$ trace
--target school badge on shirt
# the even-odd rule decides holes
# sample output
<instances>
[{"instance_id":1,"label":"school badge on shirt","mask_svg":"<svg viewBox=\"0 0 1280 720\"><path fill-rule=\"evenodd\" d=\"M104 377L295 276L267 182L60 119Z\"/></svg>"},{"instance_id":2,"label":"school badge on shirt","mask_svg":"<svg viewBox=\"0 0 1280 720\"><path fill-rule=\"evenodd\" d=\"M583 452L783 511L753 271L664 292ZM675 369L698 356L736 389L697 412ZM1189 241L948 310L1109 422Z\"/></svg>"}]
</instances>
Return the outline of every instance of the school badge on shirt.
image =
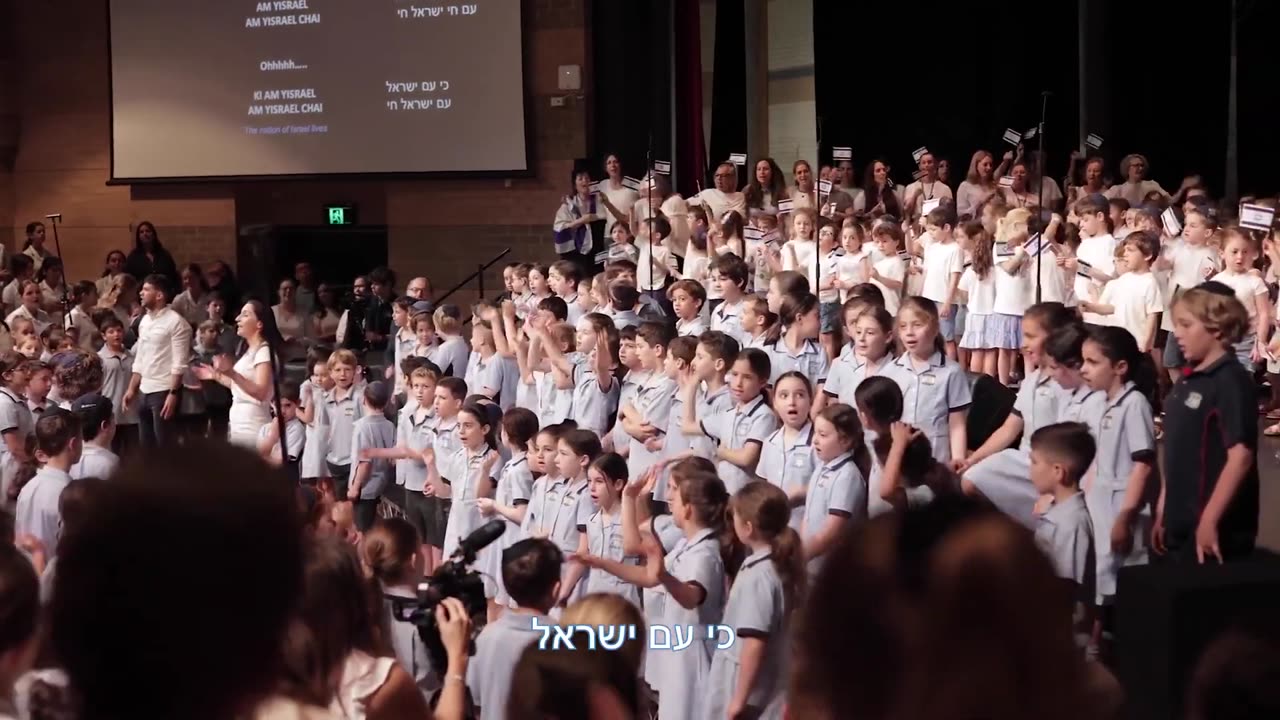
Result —
<instances>
[{"instance_id":1,"label":"school badge on shirt","mask_svg":"<svg viewBox=\"0 0 1280 720\"><path fill-rule=\"evenodd\" d=\"M1201 394L1196 392L1190 392L1185 401L1186 408L1187 407L1194 410L1199 408L1202 404L1203 398Z\"/></svg>"}]
</instances>

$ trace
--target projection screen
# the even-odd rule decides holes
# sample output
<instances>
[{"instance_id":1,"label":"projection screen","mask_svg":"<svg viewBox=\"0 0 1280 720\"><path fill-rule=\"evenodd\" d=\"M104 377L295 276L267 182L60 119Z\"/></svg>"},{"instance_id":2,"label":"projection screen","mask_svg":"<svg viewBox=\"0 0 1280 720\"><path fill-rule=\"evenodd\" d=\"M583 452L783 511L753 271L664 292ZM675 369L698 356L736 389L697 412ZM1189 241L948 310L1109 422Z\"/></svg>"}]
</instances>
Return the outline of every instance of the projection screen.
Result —
<instances>
[{"instance_id":1,"label":"projection screen","mask_svg":"<svg viewBox=\"0 0 1280 720\"><path fill-rule=\"evenodd\" d=\"M527 168L520 0L479 0L451 5L434 0L109 0L112 128L112 176L115 181L366 173L526 172Z\"/></svg>"}]
</instances>

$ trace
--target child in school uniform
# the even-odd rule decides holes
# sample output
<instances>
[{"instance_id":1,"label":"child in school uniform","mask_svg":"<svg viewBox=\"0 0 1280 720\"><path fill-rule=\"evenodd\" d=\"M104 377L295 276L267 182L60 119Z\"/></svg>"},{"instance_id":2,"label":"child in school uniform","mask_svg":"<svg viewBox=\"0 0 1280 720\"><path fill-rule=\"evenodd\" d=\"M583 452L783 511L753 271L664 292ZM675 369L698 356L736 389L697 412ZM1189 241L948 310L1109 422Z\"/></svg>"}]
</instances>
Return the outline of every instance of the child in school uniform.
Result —
<instances>
[{"instance_id":1,"label":"child in school uniform","mask_svg":"<svg viewBox=\"0 0 1280 720\"><path fill-rule=\"evenodd\" d=\"M995 281L995 298L987 324L988 329L986 340L997 351L997 376L1002 384L1011 384L1015 372L1018 352L1022 345L1021 333L1022 317L1034 292L1029 273L1031 260L1024 245L1028 237L1029 210L1018 208L1008 212L1000 221L996 236Z\"/></svg>"},{"instance_id":2,"label":"child in school uniform","mask_svg":"<svg viewBox=\"0 0 1280 720\"><path fill-rule=\"evenodd\" d=\"M790 526L797 531L802 527L808 484L819 461L813 449L813 425L810 419L813 401L813 388L809 378L797 371L790 371L781 376L774 386L772 407L783 425L763 442L756 475L785 492L790 508Z\"/></svg>"},{"instance_id":3,"label":"child in school uniform","mask_svg":"<svg viewBox=\"0 0 1280 720\"><path fill-rule=\"evenodd\" d=\"M872 239L878 246L883 258L872 265L870 273L870 282L882 290L884 298L884 306L891 316L896 316L903 296L908 258L902 254L905 238L900 227L892 223L878 223L872 231Z\"/></svg>"},{"instance_id":4,"label":"child in school uniform","mask_svg":"<svg viewBox=\"0 0 1280 720\"><path fill-rule=\"evenodd\" d=\"M834 404L820 412L813 422L813 449L818 462L809 481L800 533L810 574L820 569L821 557L829 551L850 522L861 522L867 519L868 476L870 472L870 456L864 440L864 432L855 408L842 404Z\"/></svg>"},{"instance_id":5,"label":"child in school uniform","mask_svg":"<svg viewBox=\"0 0 1280 720\"><path fill-rule=\"evenodd\" d=\"M793 370L803 374L813 382L817 393L821 394L830 368L830 357L818 342L820 327L820 302L816 296L807 293L799 296L788 295L784 297L779 313L779 323L785 329L775 341L767 344L764 349L769 355L771 372L770 385L782 375ZM815 405L820 409L823 403L820 396L815 399Z\"/></svg>"},{"instance_id":6,"label":"child in school uniform","mask_svg":"<svg viewBox=\"0 0 1280 720\"><path fill-rule=\"evenodd\" d=\"M1182 382L1175 384L1165 402L1164 480L1159 499L1153 540L1155 549L1183 562L1232 561L1252 555L1258 530L1260 481L1257 457L1256 387L1250 374L1235 362L1233 347L1249 329L1248 314L1236 299L1203 287L1185 292L1174 305L1175 334L1191 371Z\"/></svg>"},{"instance_id":7,"label":"child in school uniform","mask_svg":"<svg viewBox=\"0 0 1280 720\"><path fill-rule=\"evenodd\" d=\"M591 313L581 320L578 327L576 344L586 352L582 362L569 364L554 360L554 347L548 354L573 383L572 414L578 426L600 435L605 434L611 426L618 409L619 384L616 377L618 343L616 329L606 316Z\"/></svg>"},{"instance_id":8,"label":"child in school uniform","mask_svg":"<svg viewBox=\"0 0 1280 720\"><path fill-rule=\"evenodd\" d=\"M549 269L544 265L540 263L532 263L530 267L528 275L529 290L531 294L531 302L535 305L545 299L552 297L553 293L548 282Z\"/></svg>"},{"instance_id":9,"label":"child in school uniform","mask_svg":"<svg viewBox=\"0 0 1280 720\"><path fill-rule=\"evenodd\" d=\"M113 443L113 451L122 455L137 446L138 429L138 416L137 407L124 407L123 399L132 377L133 354L125 348L125 328L118 318L111 316L105 318L101 326L104 340L103 346L98 352L103 368L102 394L112 401L117 429ZM230 403L230 392L226 390L228 411Z\"/></svg>"},{"instance_id":10,"label":"child in school uniform","mask_svg":"<svg viewBox=\"0 0 1280 720\"><path fill-rule=\"evenodd\" d=\"M667 291L676 319L676 335L698 337L708 329L703 310L707 297L706 289L697 281L685 279L673 283Z\"/></svg>"},{"instance_id":11,"label":"child in school uniform","mask_svg":"<svg viewBox=\"0 0 1280 720\"><path fill-rule=\"evenodd\" d=\"M786 684L789 661L791 611L802 601L804 563L800 539L794 528L788 526L788 499L783 491L766 483L754 482L744 487L732 499L734 533L748 554L733 581L725 608L722 623L733 629L738 639L732 646L714 652L701 718L747 717L780 720L785 716Z\"/></svg>"},{"instance_id":12,"label":"child in school uniform","mask_svg":"<svg viewBox=\"0 0 1280 720\"><path fill-rule=\"evenodd\" d=\"M502 559L504 552L520 539L522 526L529 507L534 480L529 460L538 430L536 415L526 408L514 407L503 414L500 440L510 452L510 457L500 470L493 498L476 498L477 510L486 518L498 517L505 520L503 536L480 552L477 562L490 571L496 569L497 591L492 601L499 609L511 606L512 599L502 579Z\"/></svg>"},{"instance_id":13,"label":"child in school uniform","mask_svg":"<svg viewBox=\"0 0 1280 720\"><path fill-rule=\"evenodd\" d=\"M473 403L464 405L457 415L458 446L452 453L444 454L437 450L423 455L427 465L427 482L435 489L436 497L442 497L447 493L451 505L445 530L442 557L451 557L460 541L481 525L481 517L476 501L480 498L489 498L493 496L499 457L496 448L495 423L490 412L483 407ZM496 595L496 586L490 579L486 584L486 595L491 598Z\"/></svg>"},{"instance_id":14,"label":"child in school uniform","mask_svg":"<svg viewBox=\"0 0 1280 720\"><path fill-rule=\"evenodd\" d=\"M1092 285L1093 295L1079 300L1081 310L1105 318L1107 324L1123 328L1133 335L1141 351L1145 353L1153 349L1158 328L1158 317L1163 308L1162 296L1150 266L1159 253L1159 238L1149 232L1139 231L1129 234L1123 242L1125 272L1109 282L1100 294Z\"/></svg>"},{"instance_id":15,"label":"child in school uniform","mask_svg":"<svg viewBox=\"0 0 1280 720\"><path fill-rule=\"evenodd\" d=\"M1091 286L1106 282L1115 273L1114 252L1118 241L1108 229L1110 207L1106 198L1099 195L1090 195L1076 202L1074 210L1079 220L1081 242L1077 249L1075 258L1060 258L1060 262L1071 272L1076 273L1074 292L1077 299L1087 299L1093 296ZM1092 313L1084 312L1082 316L1085 323L1093 325L1106 325L1105 319Z\"/></svg>"},{"instance_id":16,"label":"child in school uniform","mask_svg":"<svg viewBox=\"0 0 1280 720\"><path fill-rule=\"evenodd\" d=\"M399 370L405 358L412 355L417 345L417 337L411 322L413 312L412 307L415 300L407 296L396 297L392 304L392 325L397 329L389 344L389 364L386 370L386 379L394 379L394 396L400 396L407 392L407 385Z\"/></svg>"},{"instance_id":17,"label":"child in school uniform","mask_svg":"<svg viewBox=\"0 0 1280 720\"><path fill-rule=\"evenodd\" d=\"M1034 530L1036 542L1052 562L1057 575L1072 586L1071 596L1088 608L1093 602L1093 585L1096 573L1094 566L1094 531L1080 482L1095 458L1096 443L1088 427L1080 423L1056 423L1041 427L1031 434L1028 472L1032 484L1045 500L1039 504Z\"/></svg>"},{"instance_id":18,"label":"child in school uniform","mask_svg":"<svg viewBox=\"0 0 1280 720\"><path fill-rule=\"evenodd\" d=\"M580 558L588 555L607 559L622 564L638 565L639 557L625 554L623 546L622 513L622 492L627 483L627 466L625 461L616 453L605 453L594 460L588 469L588 491L596 509L587 522L586 531L580 535L578 550L574 557ZM640 591L636 585L604 571L589 571L585 583L585 594L606 593L618 595L637 607L641 605Z\"/></svg>"},{"instance_id":19,"label":"child in school uniform","mask_svg":"<svg viewBox=\"0 0 1280 720\"><path fill-rule=\"evenodd\" d=\"M700 628L720 623L724 611L726 567L721 539L726 535L724 524L729 497L721 480L712 473L698 472L683 476L671 475L667 492L675 525L682 531L683 537L665 556L658 542L645 543L646 561L644 565L630 565L595 556L585 558L592 569L607 572L635 585L663 590L661 623L676 633L676 628ZM658 715L665 720L694 720L704 717L697 712L700 696L709 686L711 662L716 643L695 632L692 643L679 652L649 651L657 659L653 684L658 693ZM673 637L672 644L682 643L682 639Z\"/></svg>"},{"instance_id":20,"label":"child in school uniform","mask_svg":"<svg viewBox=\"0 0 1280 720\"><path fill-rule=\"evenodd\" d=\"M564 561L562 552L553 542L539 538L527 538L517 542L505 553L502 571L503 585L509 593L515 606L495 621L486 625L475 640L475 654L468 667L466 681L478 713L484 713L484 717L504 716L516 666L525 649L544 635L537 627L555 624L549 616L560 593L561 567Z\"/></svg>"},{"instance_id":21,"label":"child in school uniform","mask_svg":"<svg viewBox=\"0 0 1280 720\"><path fill-rule=\"evenodd\" d=\"M623 421L623 409L635 401L635 397L647 374L636 352L636 341L639 330L635 325L619 330L619 364L623 374L619 380L620 386L618 406L619 411L613 427L607 435L601 437L602 446L606 452L615 452L625 458L628 456L631 437L625 429Z\"/></svg>"},{"instance_id":22,"label":"child in school uniform","mask_svg":"<svg viewBox=\"0 0 1280 720\"><path fill-rule=\"evenodd\" d=\"M1211 279L1231 287L1249 315L1249 330L1236 345L1236 355L1242 365L1251 370L1254 363L1266 356L1266 340L1271 329L1273 309L1269 300L1269 292L1262 278L1251 271L1258 255L1258 243L1249 231L1236 227L1229 227L1222 230L1224 270Z\"/></svg>"},{"instance_id":23,"label":"child in school uniform","mask_svg":"<svg viewBox=\"0 0 1280 720\"><path fill-rule=\"evenodd\" d=\"M749 270L742 258L731 254L724 254L713 260L711 267L711 283L715 285L722 298L722 302L712 311L710 329L725 333L741 344L745 339L743 324L743 302L746 292Z\"/></svg>"},{"instance_id":24,"label":"child in school uniform","mask_svg":"<svg viewBox=\"0 0 1280 720\"><path fill-rule=\"evenodd\" d=\"M72 413L55 407L35 422L36 449L47 459L44 464L30 481L24 485L18 496L14 520L15 536L30 535L38 539L51 554L56 547L61 529L61 517L59 511L59 498L63 489L72 482L69 471L81 458L83 441L80 420Z\"/></svg>"},{"instance_id":25,"label":"child in school uniform","mask_svg":"<svg viewBox=\"0 0 1280 720\"><path fill-rule=\"evenodd\" d=\"M540 425L545 426L561 423L573 415L574 388L572 367L587 361L585 355L577 350L576 333L574 327L562 322L549 323L544 315L534 315L527 327L530 337L526 366L521 371L525 383L532 382L536 373L542 373L537 386ZM552 350L558 350L559 363L544 358L544 353L549 356Z\"/></svg>"},{"instance_id":26,"label":"child in school uniform","mask_svg":"<svg viewBox=\"0 0 1280 720\"><path fill-rule=\"evenodd\" d=\"M946 345L948 356L954 359L956 355L956 341L957 289L964 270L964 249L955 242L954 233L956 222L954 211L950 206L939 206L928 213L924 220L925 228L932 240L924 249L922 290L921 295L937 304L940 320L940 333Z\"/></svg>"},{"instance_id":27,"label":"child in school uniform","mask_svg":"<svg viewBox=\"0 0 1280 720\"><path fill-rule=\"evenodd\" d=\"M587 468L601 453L598 437L588 430L559 428L546 438L541 433L537 439L540 446L551 437L558 435L551 458L543 457L550 475L539 480L541 487L536 486L532 494L525 530L526 536L546 537L556 544L567 557L579 550L581 537L595 508L588 491ZM580 582L586 569L582 564L566 562L561 576L562 580L557 605L561 607L585 595L585 583Z\"/></svg>"},{"instance_id":28,"label":"child in school uniform","mask_svg":"<svg viewBox=\"0 0 1280 720\"><path fill-rule=\"evenodd\" d=\"M873 242L865 242L865 235L860 225L852 219L844 220L840 233L840 243L844 253L838 259L835 285L839 290L839 300L841 304L847 302L851 291L854 287L870 281L870 271L873 264L880 259Z\"/></svg>"},{"instance_id":29,"label":"child in school uniform","mask_svg":"<svg viewBox=\"0 0 1280 720\"><path fill-rule=\"evenodd\" d=\"M840 320L840 264L844 257L845 252L837 240L837 226L831 222L819 229L815 281L812 287L819 300L820 316L820 334L822 345L829 357L834 357L837 353L835 333L839 330Z\"/></svg>"},{"instance_id":30,"label":"child in school uniform","mask_svg":"<svg viewBox=\"0 0 1280 720\"><path fill-rule=\"evenodd\" d=\"M982 495L1015 520L1031 527L1035 526L1034 507L1040 495L1029 481L1028 468L1031 437L1039 427L1059 422L1065 393L1046 366L1045 346L1052 330L1076 323L1074 313L1059 303L1042 303L1028 308L1022 322L1023 357L1028 372L1021 384L1011 413L1005 421L983 444L955 467L962 474L964 491L972 495ZM1016 437L1022 438L1019 448L1011 447Z\"/></svg>"},{"instance_id":31,"label":"child in school uniform","mask_svg":"<svg viewBox=\"0 0 1280 720\"><path fill-rule=\"evenodd\" d=\"M69 472L72 479L94 478L109 479L114 473L119 464L119 457L110 450L115 433L114 408L110 400L99 393L89 393L77 398L71 405L71 411L80 421L82 430L83 448L80 460L74 464Z\"/></svg>"},{"instance_id":32,"label":"child in school uniform","mask_svg":"<svg viewBox=\"0 0 1280 720\"><path fill-rule=\"evenodd\" d=\"M551 291L566 302L567 321L574 325L585 314L579 301L578 286L583 279L579 267L571 261L561 260L553 264L550 268L547 280Z\"/></svg>"},{"instance_id":33,"label":"child in school uniform","mask_svg":"<svg viewBox=\"0 0 1280 720\"><path fill-rule=\"evenodd\" d=\"M96 287L91 280L78 282L72 291L71 300L74 304L69 314L68 329L75 328L78 333L78 340L81 348L90 352L97 352L102 344L101 332L92 319L92 315L98 303L98 295Z\"/></svg>"},{"instance_id":34,"label":"child in school uniform","mask_svg":"<svg viewBox=\"0 0 1280 720\"><path fill-rule=\"evenodd\" d=\"M377 582L382 596L383 618L387 632L387 640L396 659L412 678L418 689L428 698L441 687L441 669L434 666L415 624L398 621L395 610L397 602L417 600L418 587L425 575L418 552L422 540L409 522L400 518L385 518L379 520L369 532L365 534L360 545L361 563Z\"/></svg>"},{"instance_id":35,"label":"child in school uniform","mask_svg":"<svg viewBox=\"0 0 1280 720\"><path fill-rule=\"evenodd\" d=\"M493 401L504 411L515 404L519 372L518 365L513 357L505 356L498 353L495 338L495 330L489 321L481 320L473 323L471 337L471 343L474 353L474 357L467 370L466 381L469 388Z\"/></svg>"},{"instance_id":36,"label":"child in school uniform","mask_svg":"<svg viewBox=\"0 0 1280 720\"><path fill-rule=\"evenodd\" d=\"M767 298L756 295L751 295L743 299L741 315L742 335L740 341L742 347L752 347L763 349L770 341L773 336L781 334L781 329L778 325L778 315L769 311Z\"/></svg>"},{"instance_id":37,"label":"child in school uniform","mask_svg":"<svg viewBox=\"0 0 1280 720\"><path fill-rule=\"evenodd\" d=\"M203 398L209 437L224 437L229 423L229 416L232 398L230 389L215 380L200 381L200 392ZM218 338L219 326L217 322L206 319L197 329L195 343L192 355L192 364L213 366L216 357L222 353ZM130 413L136 427L136 409ZM107 355L102 355L105 367L108 362Z\"/></svg>"},{"instance_id":38,"label":"child in school uniform","mask_svg":"<svg viewBox=\"0 0 1280 720\"><path fill-rule=\"evenodd\" d=\"M1186 213L1181 240L1177 242L1165 253L1160 262L1168 268L1170 276L1166 307L1161 326L1168 334L1164 350L1163 363L1173 383L1181 379L1184 361L1174 332L1173 317L1173 306L1181 295L1219 272L1221 261L1218 251L1211 243L1218 228L1217 220L1206 210L1196 209Z\"/></svg>"},{"instance_id":39,"label":"child in school uniform","mask_svg":"<svg viewBox=\"0 0 1280 720\"><path fill-rule=\"evenodd\" d=\"M465 377L471 354L471 350L466 340L461 336L462 324L461 310L455 305L443 304L436 309L433 316L435 332L439 342L429 355L429 359L440 368L442 376Z\"/></svg>"},{"instance_id":40,"label":"child in school uniform","mask_svg":"<svg viewBox=\"0 0 1280 720\"><path fill-rule=\"evenodd\" d=\"M639 385L631 402L619 410L620 421L628 432L627 470L630 478L640 478L662 456L662 440L655 433L668 427L673 403L678 391L677 381L666 373L668 351L674 338L669 325L655 322L646 322L639 327L635 344L636 354L644 373L644 378Z\"/></svg>"},{"instance_id":41,"label":"child in school uniform","mask_svg":"<svg viewBox=\"0 0 1280 720\"><path fill-rule=\"evenodd\" d=\"M964 459L968 451L966 423L969 406L972 402L971 389L967 378L958 364L944 355L939 329L936 303L923 298L913 296L905 300L898 316L898 336L905 352L893 361L887 375L897 382L904 395L904 411L902 421L920 429L931 444L935 459L945 464Z\"/></svg>"},{"instance_id":42,"label":"child in school uniform","mask_svg":"<svg viewBox=\"0 0 1280 720\"><path fill-rule=\"evenodd\" d=\"M667 218L660 216L648 219L649 231L647 236L643 236L635 242L639 252L636 262L637 276L636 287L645 295L663 307L667 312L665 290L673 278L678 275L676 257L667 243L673 228Z\"/></svg>"},{"instance_id":43,"label":"child in school uniform","mask_svg":"<svg viewBox=\"0 0 1280 720\"><path fill-rule=\"evenodd\" d=\"M323 417L318 423L328 431L325 440L328 452L325 458L329 476L334 480L336 496L341 499L347 498L352 461L351 449L355 422L363 415L364 404L360 397L363 391L363 383L357 385L358 361L351 351L343 349L332 353L328 360L328 370L333 383L333 388L324 393L324 399L304 415L303 420L309 424L317 422L315 413L323 413Z\"/></svg>"},{"instance_id":44,"label":"child in school uniform","mask_svg":"<svg viewBox=\"0 0 1280 720\"><path fill-rule=\"evenodd\" d=\"M52 403L47 399L52 388L53 368L48 362L40 361L29 361L28 372L29 376L26 393L27 405L33 417L38 420L40 416Z\"/></svg>"},{"instance_id":45,"label":"child in school uniform","mask_svg":"<svg viewBox=\"0 0 1280 720\"><path fill-rule=\"evenodd\" d=\"M959 288L966 295L967 311L964 333L959 343L959 348L969 353L969 371L976 373L984 373L991 377L997 377L997 351L998 339L989 332L990 321L995 309L996 291L996 276L993 239L979 221L970 221L959 226L956 231L957 243L971 259L961 277Z\"/></svg>"},{"instance_id":46,"label":"child in school uniform","mask_svg":"<svg viewBox=\"0 0 1280 720\"><path fill-rule=\"evenodd\" d=\"M763 351L750 348L741 351L734 360L729 385L734 407L698 419L697 384L691 384L684 390L682 431L687 435L702 434L716 441L717 470L727 488L739 489L754 478L757 464L763 443L778 426L778 420L768 406L764 390L771 373L770 357ZM706 381L716 371L705 364L695 368L697 380Z\"/></svg>"},{"instance_id":47,"label":"child in school uniform","mask_svg":"<svg viewBox=\"0 0 1280 720\"><path fill-rule=\"evenodd\" d=\"M301 401L299 385L288 381L281 384L281 394L280 403L282 416L285 422L285 443L288 454L287 462L282 459L279 437L279 424L274 418L260 428L258 435L257 448L261 456L268 462L277 466L284 465L295 466L305 452L306 432L305 426L298 417L298 409Z\"/></svg>"},{"instance_id":48,"label":"child in school uniform","mask_svg":"<svg viewBox=\"0 0 1280 720\"><path fill-rule=\"evenodd\" d=\"M395 426L383 415L390 400L391 388L384 382L374 382L365 386L361 394L362 408L361 417L353 422L350 442L350 464L346 497L353 502L356 526L362 533L371 528L376 519L379 500L391 483L393 473L390 465L386 460L366 457L366 450L392 448L395 444Z\"/></svg>"},{"instance_id":49,"label":"child in school uniform","mask_svg":"<svg viewBox=\"0 0 1280 720\"><path fill-rule=\"evenodd\" d=\"M1151 522L1151 492L1156 459L1153 418L1150 403L1145 393L1154 389L1154 381L1131 334L1119 327L1094 328L1083 346L1082 376L1093 389L1104 392L1106 400L1101 417L1088 424L1098 428L1097 453L1092 478L1086 485L1086 499L1095 532L1099 539L1095 546L1098 605L1108 606L1112 603L1116 589L1116 574L1121 566L1147 563L1146 539Z\"/></svg>"},{"instance_id":50,"label":"child in school uniform","mask_svg":"<svg viewBox=\"0 0 1280 720\"><path fill-rule=\"evenodd\" d=\"M324 393L332 389L333 384L328 372L328 352L314 348L308 352L308 377L300 387L300 397L299 412L300 418L311 417L313 422L304 422L305 431L304 446L300 468L300 477L304 483L314 484L318 479L329 476L325 459L327 455L327 429L323 424L324 413L315 411L319 404L324 402Z\"/></svg>"},{"instance_id":51,"label":"child in school uniform","mask_svg":"<svg viewBox=\"0 0 1280 720\"><path fill-rule=\"evenodd\" d=\"M853 296L842 308L846 331L851 340L844 351L833 363L823 390L828 400L856 406L855 395L857 388L865 378L880 375L888 369L893 360L892 349L894 319L882 306L869 303Z\"/></svg>"},{"instance_id":52,"label":"child in school uniform","mask_svg":"<svg viewBox=\"0 0 1280 720\"><path fill-rule=\"evenodd\" d=\"M218 293L212 291L205 296L205 304L208 320L214 322L216 327L216 342L220 354L235 355L240 342L235 326L225 321L226 309L226 300Z\"/></svg>"}]
</instances>

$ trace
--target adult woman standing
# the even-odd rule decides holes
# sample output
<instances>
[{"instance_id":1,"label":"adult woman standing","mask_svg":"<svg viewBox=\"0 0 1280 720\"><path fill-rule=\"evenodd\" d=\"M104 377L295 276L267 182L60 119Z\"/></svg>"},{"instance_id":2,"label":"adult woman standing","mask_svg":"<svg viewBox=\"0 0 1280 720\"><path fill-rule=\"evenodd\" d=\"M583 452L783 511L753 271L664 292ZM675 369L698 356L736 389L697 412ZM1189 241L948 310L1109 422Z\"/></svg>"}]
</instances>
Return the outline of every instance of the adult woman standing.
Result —
<instances>
[{"instance_id":1,"label":"adult woman standing","mask_svg":"<svg viewBox=\"0 0 1280 720\"><path fill-rule=\"evenodd\" d=\"M868 166L864 188L865 197L864 202L865 210L874 217L888 215L900 220L902 219L902 203L897 188L893 187L889 175L889 166L882 160L876 159Z\"/></svg>"},{"instance_id":2,"label":"adult woman standing","mask_svg":"<svg viewBox=\"0 0 1280 720\"><path fill-rule=\"evenodd\" d=\"M562 198L553 222L555 251L560 259L573 262L583 270L584 276L591 274L595 266L595 247L603 247L605 235L604 226L606 206L601 201L605 196L592 192L590 174L584 170L575 170L572 174L571 181L574 194Z\"/></svg>"},{"instance_id":3,"label":"adult woman standing","mask_svg":"<svg viewBox=\"0 0 1280 720\"><path fill-rule=\"evenodd\" d=\"M249 300L243 307L237 319L237 334L245 341L246 349L233 364L229 356L221 355L216 358L213 367L202 365L195 366L196 375L202 380L213 380L231 389L232 403L229 416L228 442L243 447L254 447L261 427L271 421L270 405L274 397L273 374L277 359L274 348L280 347L283 343L272 312L265 304L257 300Z\"/></svg>"},{"instance_id":4,"label":"adult woman standing","mask_svg":"<svg viewBox=\"0 0 1280 720\"><path fill-rule=\"evenodd\" d=\"M1145 179L1149 168L1147 160L1142 154L1131 154L1122 159L1120 166L1121 176L1125 178L1125 182L1111 187L1106 193L1107 198L1125 198L1134 209L1144 204L1149 193L1156 192L1168 198L1169 194L1157 182Z\"/></svg>"},{"instance_id":5,"label":"adult woman standing","mask_svg":"<svg viewBox=\"0 0 1280 720\"><path fill-rule=\"evenodd\" d=\"M975 217L983 204L992 197L1000 194L999 187L994 175L994 160L992 154L985 150L979 150L973 155L965 181L960 184L957 194L957 215Z\"/></svg>"},{"instance_id":6,"label":"adult woman standing","mask_svg":"<svg viewBox=\"0 0 1280 720\"><path fill-rule=\"evenodd\" d=\"M1078 200L1093 194L1103 194L1108 190L1104 177L1104 162L1102 158L1096 156L1088 158L1084 165L1083 184L1078 184L1076 170L1077 162L1085 157L1078 151L1074 151L1071 155L1068 173L1066 178L1067 192L1067 204L1069 208Z\"/></svg>"},{"instance_id":7,"label":"adult woman standing","mask_svg":"<svg viewBox=\"0 0 1280 720\"><path fill-rule=\"evenodd\" d=\"M797 160L793 166L793 177L794 185L788 188L788 194L793 203L794 209L805 208L818 209L818 196L811 166L806 160Z\"/></svg>"},{"instance_id":8,"label":"adult woman standing","mask_svg":"<svg viewBox=\"0 0 1280 720\"><path fill-rule=\"evenodd\" d=\"M787 198L784 178L781 170L775 161L771 158L765 157L756 162L754 175L744 191L744 196L748 210L776 211L778 202Z\"/></svg>"},{"instance_id":9,"label":"adult woman standing","mask_svg":"<svg viewBox=\"0 0 1280 720\"><path fill-rule=\"evenodd\" d=\"M180 287L180 275L173 257L160 243L155 227L150 221L143 221L138 224L135 230L135 247L126 260L124 271L135 278L143 278L156 274L163 275L171 288Z\"/></svg>"},{"instance_id":10,"label":"adult woman standing","mask_svg":"<svg viewBox=\"0 0 1280 720\"><path fill-rule=\"evenodd\" d=\"M55 256L44 247L46 236L46 229L44 224L40 222L31 222L26 227L26 240L23 249L23 253L32 258L36 272L39 273L45 259Z\"/></svg>"},{"instance_id":11,"label":"adult woman standing","mask_svg":"<svg viewBox=\"0 0 1280 720\"><path fill-rule=\"evenodd\" d=\"M639 198L639 193L624 184L624 177L620 159L616 154L610 153L605 156L605 169L607 178L601 185L600 192L609 201L605 208L606 226L611 227L616 222L627 223L633 207Z\"/></svg>"}]
</instances>

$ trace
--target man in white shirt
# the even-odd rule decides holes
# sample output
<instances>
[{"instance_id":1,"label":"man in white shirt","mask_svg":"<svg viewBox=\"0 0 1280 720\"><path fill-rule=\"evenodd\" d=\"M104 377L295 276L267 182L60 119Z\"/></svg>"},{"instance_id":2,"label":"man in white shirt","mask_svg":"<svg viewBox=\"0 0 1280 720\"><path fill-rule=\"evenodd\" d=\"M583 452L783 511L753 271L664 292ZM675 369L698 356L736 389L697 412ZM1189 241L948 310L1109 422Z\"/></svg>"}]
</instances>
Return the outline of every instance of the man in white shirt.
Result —
<instances>
[{"instance_id":1,"label":"man in white shirt","mask_svg":"<svg viewBox=\"0 0 1280 720\"><path fill-rule=\"evenodd\" d=\"M176 415L183 386L182 379L189 363L192 344L191 327L182 316L168 307L169 290L166 279L160 275L151 275L144 280L140 294L141 303L146 313L140 321L131 381L123 401L126 409L139 400L139 429L142 445L149 448L162 446L176 438Z\"/></svg>"},{"instance_id":2,"label":"man in white shirt","mask_svg":"<svg viewBox=\"0 0 1280 720\"><path fill-rule=\"evenodd\" d=\"M700 204L706 208L709 216L718 223L723 221L725 214L731 211L738 211L746 220L746 207L744 195L736 190L737 178L737 169L732 163L722 163L715 169L714 180L715 186L701 191L690 200L690 204Z\"/></svg>"}]
</instances>

